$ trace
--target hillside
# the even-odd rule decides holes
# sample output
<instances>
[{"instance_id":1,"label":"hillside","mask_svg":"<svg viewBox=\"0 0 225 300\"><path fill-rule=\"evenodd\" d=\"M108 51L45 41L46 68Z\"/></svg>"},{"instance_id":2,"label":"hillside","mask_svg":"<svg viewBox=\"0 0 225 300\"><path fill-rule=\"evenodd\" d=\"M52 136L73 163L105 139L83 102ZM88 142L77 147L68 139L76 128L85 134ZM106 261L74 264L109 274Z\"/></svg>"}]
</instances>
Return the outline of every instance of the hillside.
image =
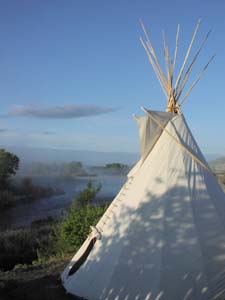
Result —
<instances>
[{"instance_id":1,"label":"hillside","mask_svg":"<svg viewBox=\"0 0 225 300\"><path fill-rule=\"evenodd\" d=\"M222 157L218 158L209 162L210 166L214 172L219 173L225 172L225 157Z\"/></svg>"}]
</instances>

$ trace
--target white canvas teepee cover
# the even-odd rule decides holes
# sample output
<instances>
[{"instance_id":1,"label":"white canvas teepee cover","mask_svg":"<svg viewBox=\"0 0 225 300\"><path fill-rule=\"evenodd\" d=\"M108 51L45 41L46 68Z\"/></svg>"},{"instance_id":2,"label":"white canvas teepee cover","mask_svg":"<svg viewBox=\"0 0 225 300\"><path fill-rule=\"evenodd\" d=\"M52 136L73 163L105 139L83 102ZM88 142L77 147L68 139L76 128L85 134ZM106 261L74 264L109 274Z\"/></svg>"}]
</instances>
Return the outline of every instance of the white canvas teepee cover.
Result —
<instances>
[{"instance_id":1,"label":"white canvas teepee cover","mask_svg":"<svg viewBox=\"0 0 225 300\"><path fill-rule=\"evenodd\" d=\"M225 299L225 198L214 176L209 170L207 164L196 143L182 115L170 116L164 129L159 132L155 141L145 159L138 163L130 173L127 181L102 218L97 225L97 232L101 231L101 238L96 241L92 250L83 265L73 274L69 275L71 268L84 252L89 244L90 240L86 241L62 274L62 282L67 292L92 300L200 300ZM160 122L160 117L155 111L154 116Z\"/></svg>"}]
</instances>

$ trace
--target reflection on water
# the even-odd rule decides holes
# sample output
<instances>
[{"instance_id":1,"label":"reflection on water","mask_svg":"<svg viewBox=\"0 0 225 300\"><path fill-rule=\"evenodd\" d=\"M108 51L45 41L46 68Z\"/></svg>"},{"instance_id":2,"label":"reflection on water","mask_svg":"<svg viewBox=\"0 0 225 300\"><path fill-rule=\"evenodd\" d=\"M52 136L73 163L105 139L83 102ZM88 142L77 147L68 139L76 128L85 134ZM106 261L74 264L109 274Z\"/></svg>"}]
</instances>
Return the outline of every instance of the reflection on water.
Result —
<instances>
[{"instance_id":1,"label":"reflection on water","mask_svg":"<svg viewBox=\"0 0 225 300\"><path fill-rule=\"evenodd\" d=\"M76 195L86 187L87 183L91 180L93 184L97 184L101 183L102 187L100 192L98 194L95 201L111 201L118 192L120 188L125 181L127 176L115 176L101 175L103 176L77 178L73 181L62 181L56 178L48 178L38 177L32 178L34 184L45 186L48 186L61 188L65 191L65 195L59 195L48 198L44 198L28 203L21 203L16 206L9 209L4 212L0 212L0 229L3 230L13 228L20 226L24 226L29 225L32 221L45 218L49 216L55 217L59 217L62 213L64 208L69 207L72 201Z\"/></svg>"}]
</instances>

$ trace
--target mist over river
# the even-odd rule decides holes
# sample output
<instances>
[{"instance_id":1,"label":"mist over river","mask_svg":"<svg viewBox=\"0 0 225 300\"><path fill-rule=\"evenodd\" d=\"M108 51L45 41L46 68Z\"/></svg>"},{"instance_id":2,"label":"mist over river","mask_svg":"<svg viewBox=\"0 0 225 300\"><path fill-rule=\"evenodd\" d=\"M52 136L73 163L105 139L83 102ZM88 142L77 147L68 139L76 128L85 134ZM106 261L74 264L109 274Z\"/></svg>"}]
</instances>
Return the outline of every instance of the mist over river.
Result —
<instances>
[{"instance_id":1,"label":"mist over river","mask_svg":"<svg viewBox=\"0 0 225 300\"><path fill-rule=\"evenodd\" d=\"M123 184L126 180L126 175L99 175L94 177L78 177L75 179L70 181L62 180L58 178L38 176L32 177L33 185L50 186L54 188L59 188L64 190L66 194L52 196L48 198L43 198L36 200L27 201L27 203L21 201L15 206L4 211L0 211L0 230L5 230L15 228L22 226L29 226L33 221L50 217L58 218L62 215L65 208L69 207L72 201L78 193L84 189L90 180L95 185L101 183L102 187L95 200L95 202L106 201L112 201L115 196ZM21 178L17 178L18 182Z\"/></svg>"}]
</instances>

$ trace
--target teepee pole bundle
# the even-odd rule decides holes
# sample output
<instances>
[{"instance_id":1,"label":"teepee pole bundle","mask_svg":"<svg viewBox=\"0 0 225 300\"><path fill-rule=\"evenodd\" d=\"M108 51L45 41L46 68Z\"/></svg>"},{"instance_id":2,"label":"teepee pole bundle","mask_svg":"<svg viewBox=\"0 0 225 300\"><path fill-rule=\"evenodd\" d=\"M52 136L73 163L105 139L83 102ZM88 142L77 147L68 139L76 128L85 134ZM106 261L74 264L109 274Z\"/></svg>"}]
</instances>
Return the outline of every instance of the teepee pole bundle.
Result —
<instances>
[{"instance_id":1,"label":"teepee pole bundle","mask_svg":"<svg viewBox=\"0 0 225 300\"><path fill-rule=\"evenodd\" d=\"M182 66L178 75L177 81L176 81L174 89L175 89L176 92L179 85L181 79L184 71L184 69L188 60L190 53L191 50L197 34L198 32L201 21L201 19L199 20L193 35L188 49L184 60Z\"/></svg>"},{"instance_id":2,"label":"teepee pole bundle","mask_svg":"<svg viewBox=\"0 0 225 300\"><path fill-rule=\"evenodd\" d=\"M178 51L179 35L180 30L180 26L178 23L176 38L176 43L175 48L173 61L172 74L171 73L173 79L174 76L174 74L176 63L177 55Z\"/></svg>"},{"instance_id":3,"label":"teepee pole bundle","mask_svg":"<svg viewBox=\"0 0 225 300\"><path fill-rule=\"evenodd\" d=\"M185 88L189 78L194 65L209 36L211 31L208 32L204 38L189 65L187 66L190 55L192 49L198 33L201 22L201 18L199 20L193 34L189 45L185 55L184 60L181 67L174 85L173 86L175 68L177 60L178 49L180 29L180 25L178 24L176 36L175 48L174 52L173 59L170 58L168 45L166 39L164 32L163 33L163 45L165 64L166 76L160 64L153 46L146 29L142 21L140 21L146 40L144 41L141 37L140 39L148 57L149 61L152 66L155 73L158 79L164 93L167 99L167 107L166 111L176 113L180 112L180 107L184 102L194 87L198 82L211 62L214 56L212 57L191 85L183 98L178 102Z\"/></svg>"},{"instance_id":4,"label":"teepee pole bundle","mask_svg":"<svg viewBox=\"0 0 225 300\"><path fill-rule=\"evenodd\" d=\"M141 25L145 35L146 39L146 45L155 61L157 67L163 79L166 80L166 78L162 69L160 65L155 51L153 45L152 47L152 42L151 42L147 32L144 25L142 21L140 21Z\"/></svg>"},{"instance_id":5,"label":"teepee pole bundle","mask_svg":"<svg viewBox=\"0 0 225 300\"><path fill-rule=\"evenodd\" d=\"M168 97L167 90L167 84L165 83L163 78L162 78L160 73L156 66L154 61L153 61L152 57L143 41L141 37L140 40L145 50L151 64L156 75L158 79L162 89L166 97Z\"/></svg>"},{"instance_id":6,"label":"teepee pole bundle","mask_svg":"<svg viewBox=\"0 0 225 300\"><path fill-rule=\"evenodd\" d=\"M169 93L170 96L171 93L172 81L171 72L172 74L171 68L171 64L169 56L169 52L168 45L166 39L165 34L166 33L162 32L163 40L164 49L165 63L167 74L167 81Z\"/></svg>"},{"instance_id":7,"label":"teepee pole bundle","mask_svg":"<svg viewBox=\"0 0 225 300\"><path fill-rule=\"evenodd\" d=\"M145 50L150 62L161 85L166 96L168 97L167 84L168 86L167 82L166 77L160 65L156 54L153 46L149 38L148 34L142 21L140 19L140 23L146 38L146 42L145 43L141 37L140 40Z\"/></svg>"},{"instance_id":8,"label":"teepee pole bundle","mask_svg":"<svg viewBox=\"0 0 225 300\"><path fill-rule=\"evenodd\" d=\"M185 86L190 75L195 62L197 59L204 45L208 38L211 31L209 31L203 40L199 48L190 64L190 65L187 70L184 76L184 78L180 85L178 95L177 93L177 98L178 100Z\"/></svg>"},{"instance_id":9,"label":"teepee pole bundle","mask_svg":"<svg viewBox=\"0 0 225 300\"><path fill-rule=\"evenodd\" d=\"M181 106L187 98L195 86L199 81L205 72L207 68L213 59L214 59L215 55L213 55L205 66L199 74L195 80L192 84L187 92L184 96L180 101L179 106Z\"/></svg>"}]
</instances>

